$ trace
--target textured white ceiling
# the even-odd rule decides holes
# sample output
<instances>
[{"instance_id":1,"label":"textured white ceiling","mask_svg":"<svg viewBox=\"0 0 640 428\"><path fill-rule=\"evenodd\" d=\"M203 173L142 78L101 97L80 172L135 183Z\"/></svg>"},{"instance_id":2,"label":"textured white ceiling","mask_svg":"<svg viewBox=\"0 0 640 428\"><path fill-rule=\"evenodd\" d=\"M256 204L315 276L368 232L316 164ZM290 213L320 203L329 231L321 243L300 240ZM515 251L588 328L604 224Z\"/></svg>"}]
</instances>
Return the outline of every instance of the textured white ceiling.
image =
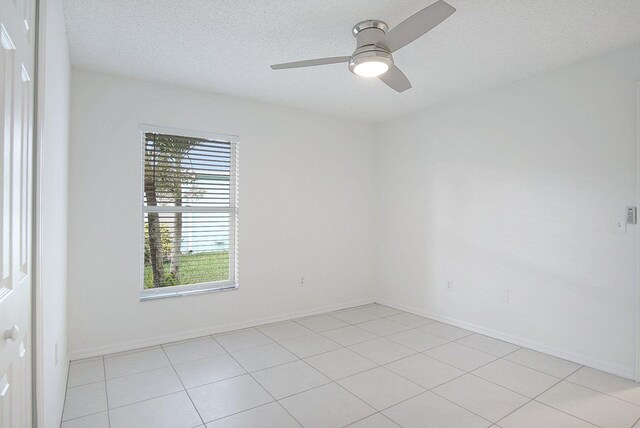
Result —
<instances>
[{"instance_id":1,"label":"textured white ceiling","mask_svg":"<svg viewBox=\"0 0 640 428\"><path fill-rule=\"evenodd\" d=\"M370 121L380 121L406 114L465 93L518 79L640 41L640 0L448 0L458 10L449 19L422 38L394 54L395 61L412 82L414 88L401 94L396 93L376 79L364 79L351 74L345 64L272 72L269 64L330 56L350 55L356 45L350 29L358 21L372 18L385 20L391 27L435 0L352 0L65 0L65 12L72 62L75 67L190 87Z\"/></svg>"}]
</instances>

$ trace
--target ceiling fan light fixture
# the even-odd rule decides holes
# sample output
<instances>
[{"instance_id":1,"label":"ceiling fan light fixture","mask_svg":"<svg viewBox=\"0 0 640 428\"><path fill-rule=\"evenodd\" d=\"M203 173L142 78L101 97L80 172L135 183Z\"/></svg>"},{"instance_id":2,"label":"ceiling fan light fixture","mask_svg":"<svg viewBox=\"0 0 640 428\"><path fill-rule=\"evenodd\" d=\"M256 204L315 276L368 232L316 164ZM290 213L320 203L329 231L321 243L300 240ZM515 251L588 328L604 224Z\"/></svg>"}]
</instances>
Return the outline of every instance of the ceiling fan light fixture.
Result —
<instances>
[{"instance_id":1,"label":"ceiling fan light fixture","mask_svg":"<svg viewBox=\"0 0 640 428\"><path fill-rule=\"evenodd\" d=\"M357 75L364 77L377 77L387 72L389 68L388 64L384 62L375 60L370 61L362 62L354 67L353 72Z\"/></svg>"},{"instance_id":2,"label":"ceiling fan light fixture","mask_svg":"<svg viewBox=\"0 0 640 428\"><path fill-rule=\"evenodd\" d=\"M382 75L388 71L393 65L392 55L384 51L378 49L357 53L352 57L349 63L349 67L350 71L359 76L366 77L377 77Z\"/></svg>"}]
</instances>

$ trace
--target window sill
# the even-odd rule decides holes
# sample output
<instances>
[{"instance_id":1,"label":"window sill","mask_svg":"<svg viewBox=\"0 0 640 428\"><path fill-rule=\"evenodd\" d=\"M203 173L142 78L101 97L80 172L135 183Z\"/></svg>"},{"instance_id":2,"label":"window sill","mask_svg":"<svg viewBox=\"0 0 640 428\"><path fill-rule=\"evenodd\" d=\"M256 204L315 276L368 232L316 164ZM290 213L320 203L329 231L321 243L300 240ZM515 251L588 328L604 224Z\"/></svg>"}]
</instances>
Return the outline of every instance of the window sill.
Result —
<instances>
[{"instance_id":1,"label":"window sill","mask_svg":"<svg viewBox=\"0 0 640 428\"><path fill-rule=\"evenodd\" d=\"M140 293L140 301L145 301L162 299L176 297L192 296L196 295L227 291L238 289L238 283L232 283L230 284L201 284L196 287L192 288L176 290L154 289L149 289L145 290ZM182 288L179 286L177 287L165 287L168 288Z\"/></svg>"}]
</instances>

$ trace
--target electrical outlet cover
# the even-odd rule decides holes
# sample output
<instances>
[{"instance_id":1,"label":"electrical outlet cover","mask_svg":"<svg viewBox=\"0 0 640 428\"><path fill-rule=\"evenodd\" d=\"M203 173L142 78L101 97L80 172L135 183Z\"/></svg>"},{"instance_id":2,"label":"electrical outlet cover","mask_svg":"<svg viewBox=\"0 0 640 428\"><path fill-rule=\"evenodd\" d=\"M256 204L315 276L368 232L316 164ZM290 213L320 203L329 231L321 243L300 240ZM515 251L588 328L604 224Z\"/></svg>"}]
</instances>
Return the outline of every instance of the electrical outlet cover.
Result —
<instances>
[{"instance_id":1,"label":"electrical outlet cover","mask_svg":"<svg viewBox=\"0 0 640 428\"><path fill-rule=\"evenodd\" d=\"M618 217L615 219L614 232L620 234L625 234L627 230L627 218L625 217Z\"/></svg>"}]
</instances>

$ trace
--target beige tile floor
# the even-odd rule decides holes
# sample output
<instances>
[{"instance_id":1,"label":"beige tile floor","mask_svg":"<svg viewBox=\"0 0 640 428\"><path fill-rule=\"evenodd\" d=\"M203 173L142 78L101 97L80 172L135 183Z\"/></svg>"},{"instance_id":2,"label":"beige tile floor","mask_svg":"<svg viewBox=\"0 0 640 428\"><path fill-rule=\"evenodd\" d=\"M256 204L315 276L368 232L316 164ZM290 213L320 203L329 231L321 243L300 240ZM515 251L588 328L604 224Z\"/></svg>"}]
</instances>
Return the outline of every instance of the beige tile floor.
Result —
<instances>
[{"instance_id":1,"label":"beige tile floor","mask_svg":"<svg viewBox=\"0 0 640 428\"><path fill-rule=\"evenodd\" d=\"M316 316L74 362L70 366L62 428L122 428L321 427L498 427L504 428L553 427L640 427L640 386L633 382L564 360L385 306L374 304Z\"/></svg>"}]
</instances>

